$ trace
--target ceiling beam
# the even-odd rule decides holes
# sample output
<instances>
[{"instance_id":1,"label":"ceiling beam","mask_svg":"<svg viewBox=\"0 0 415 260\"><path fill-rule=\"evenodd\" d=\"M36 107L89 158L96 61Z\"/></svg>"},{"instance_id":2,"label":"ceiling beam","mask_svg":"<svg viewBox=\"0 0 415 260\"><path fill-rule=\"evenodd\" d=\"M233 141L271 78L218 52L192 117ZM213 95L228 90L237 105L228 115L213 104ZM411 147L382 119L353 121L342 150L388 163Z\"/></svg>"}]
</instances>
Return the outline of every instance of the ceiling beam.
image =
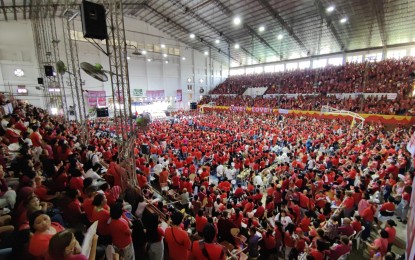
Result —
<instances>
[{"instance_id":1,"label":"ceiling beam","mask_svg":"<svg viewBox=\"0 0 415 260\"><path fill-rule=\"evenodd\" d=\"M17 21L17 11L15 6L16 6L15 0L12 1L13 8L13 12L15 21Z\"/></svg>"},{"instance_id":2,"label":"ceiling beam","mask_svg":"<svg viewBox=\"0 0 415 260\"><path fill-rule=\"evenodd\" d=\"M211 24L202 18L198 15L192 10L191 10L186 6L181 3L180 0L173 0L175 6L176 5L177 6L184 11L186 15L190 16L195 19L199 22L204 26L208 28L218 35L219 36L216 37L225 39L226 42L230 44L234 44L235 42L234 40L226 36ZM253 53L249 52L247 49L242 46L241 45L240 49L253 58L255 58ZM202 40L206 40L204 36L205 35L197 35L198 38Z\"/></svg>"},{"instance_id":3,"label":"ceiling beam","mask_svg":"<svg viewBox=\"0 0 415 260\"><path fill-rule=\"evenodd\" d=\"M326 22L327 26L330 30L336 41L342 51L345 50L345 45L339 35L333 23L331 18L327 15L326 16L326 12L325 8L320 0L315 0L314 3L316 6L320 15Z\"/></svg>"},{"instance_id":4,"label":"ceiling beam","mask_svg":"<svg viewBox=\"0 0 415 260\"><path fill-rule=\"evenodd\" d=\"M251 35L258 39L260 42L277 55L280 56L280 53L277 51L263 38L253 29L248 25L249 24L244 23L243 24L244 29L248 31L250 35ZM217 6L218 6L220 10L228 16L233 17L234 15L232 11L227 7L219 0L213 0L216 5ZM254 55L252 55L250 56L255 58Z\"/></svg>"},{"instance_id":5,"label":"ceiling beam","mask_svg":"<svg viewBox=\"0 0 415 260\"><path fill-rule=\"evenodd\" d=\"M308 48L304 45L300 38L296 35L294 31L291 27L271 5L270 5L268 0L258 0L260 3L267 11L271 16L275 20L281 25L284 30L288 32L288 33L295 41L304 51L308 52Z\"/></svg>"},{"instance_id":6,"label":"ceiling beam","mask_svg":"<svg viewBox=\"0 0 415 260\"><path fill-rule=\"evenodd\" d=\"M4 0L0 0L1 5L3 12L4 17L7 22L8 20L8 19L5 6L4 4Z\"/></svg>"},{"instance_id":7,"label":"ceiling beam","mask_svg":"<svg viewBox=\"0 0 415 260\"><path fill-rule=\"evenodd\" d=\"M387 45L386 40L385 21L385 17L383 5L383 0L371 0L371 2L373 9L372 9L374 13L377 20L380 36L382 44L382 46L386 46Z\"/></svg>"},{"instance_id":8,"label":"ceiling beam","mask_svg":"<svg viewBox=\"0 0 415 260\"><path fill-rule=\"evenodd\" d=\"M27 0L24 0L23 3L23 14L25 21L27 19L26 14L26 6L27 2L26 4Z\"/></svg>"},{"instance_id":9,"label":"ceiling beam","mask_svg":"<svg viewBox=\"0 0 415 260\"><path fill-rule=\"evenodd\" d=\"M147 4L146 3L145 8L146 8L155 14L159 16L163 19L169 19L169 24L173 25L183 33L184 33L188 35L189 33L189 31L185 28L171 19L167 17L157 10ZM239 63L241 63L229 53L227 53L220 49L215 46L207 41L203 41L203 43L212 49L213 49L219 52L229 58ZM179 38L175 35L171 35L178 40L185 42L182 38ZM169 33L169 32L162 29L160 30L165 31L168 35ZM191 45L192 44L187 43L187 44Z\"/></svg>"}]
</instances>

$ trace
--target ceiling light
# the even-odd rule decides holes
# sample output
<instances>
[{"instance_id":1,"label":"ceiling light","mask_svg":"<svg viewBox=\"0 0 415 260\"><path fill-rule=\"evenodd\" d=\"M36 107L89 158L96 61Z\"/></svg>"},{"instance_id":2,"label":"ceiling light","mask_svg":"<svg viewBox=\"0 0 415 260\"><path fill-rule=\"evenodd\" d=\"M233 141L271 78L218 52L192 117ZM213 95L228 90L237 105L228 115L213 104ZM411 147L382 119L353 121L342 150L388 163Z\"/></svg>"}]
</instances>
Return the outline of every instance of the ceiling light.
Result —
<instances>
[{"instance_id":1,"label":"ceiling light","mask_svg":"<svg viewBox=\"0 0 415 260\"><path fill-rule=\"evenodd\" d=\"M193 33L188 36L192 39L196 38L195 37L195 33L194 35Z\"/></svg>"},{"instance_id":2,"label":"ceiling light","mask_svg":"<svg viewBox=\"0 0 415 260\"><path fill-rule=\"evenodd\" d=\"M208 56L209 54L208 50L207 52L206 50L204 53L205 56Z\"/></svg>"},{"instance_id":3,"label":"ceiling light","mask_svg":"<svg viewBox=\"0 0 415 260\"><path fill-rule=\"evenodd\" d=\"M146 60L149 62L151 62L151 59L149 58Z\"/></svg>"},{"instance_id":4,"label":"ceiling light","mask_svg":"<svg viewBox=\"0 0 415 260\"><path fill-rule=\"evenodd\" d=\"M165 63L168 64L170 62L166 60Z\"/></svg>"},{"instance_id":5,"label":"ceiling light","mask_svg":"<svg viewBox=\"0 0 415 260\"><path fill-rule=\"evenodd\" d=\"M166 47L165 44L161 44L160 46L161 48L165 48Z\"/></svg>"},{"instance_id":6,"label":"ceiling light","mask_svg":"<svg viewBox=\"0 0 415 260\"><path fill-rule=\"evenodd\" d=\"M25 73L24 72L22 69L18 68L14 70L14 75L17 77L23 77Z\"/></svg>"},{"instance_id":7,"label":"ceiling light","mask_svg":"<svg viewBox=\"0 0 415 260\"><path fill-rule=\"evenodd\" d=\"M335 8L333 4L332 6L327 7L326 10L329 14L330 13L333 12Z\"/></svg>"},{"instance_id":8,"label":"ceiling light","mask_svg":"<svg viewBox=\"0 0 415 260\"><path fill-rule=\"evenodd\" d=\"M130 60L130 58L131 57L127 56L127 60Z\"/></svg>"},{"instance_id":9,"label":"ceiling light","mask_svg":"<svg viewBox=\"0 0 415 260\"><path fill-rule=\"evenodd\" d=\"M234 46L235 49L239 49L240 47L240 46L237 42Z\"/></svg>"},{"instance_id":10,"label":"ceiling light","mask_svg":"<svg viewBox=\"0 0 415 260\"><path fill-rule=\"evenodd\" d=\"M239 25L241 22L241 18L240 17L236 17L233 19L233 23L236 25Z\"/></svg>"},{"instance_id":11,"label":"ceiling light","mask_svg":"<svg viewBox=\"0 0 415 260\"><path fill-rule=\"evenodd\" d=\"M346 23L348 19L346 18L348 17L345 17L341 19L340 22L341 23Z\"/></svg>"},{"instance_id":12,"label":"ceiling light","mask_svg":"<svg viewBox=\"0 0 415 260\"><path fill-rule=\"evenodd\" d=\"M258 29L260 33L261 32L265 31L265 27L264 26L260 26Z\"/></svg>"},{"instance_id":13,"label":"ceiling light","mask_svg":"<svg viewBox=\"0 0 415 260\"><path fill-rule=\"evenodd\" d=\"M215 41L216 44L219 44L220 42L219 38L218 40L217 38Z\"/></svg>"},{"instance_id":14,"label":"ceiling light","mask_svg":"<svg viewBox=\"0 0 415 260\"><path fill-rule=\"evenodd\" d=\"M182 57L182 60L186 60L186 57Z\"/></svg>"},{"instance_id":15,"label":"ceiling light","mask_svg":"<svg viewBox=\"0 0 415 260\"><path fill-rule=\"evenodd\" d=\"M278 40L282 40L283 38L283 34L280 34L277 36Z\"/></svg>"},{"instance_id":16,"label":"ceiling light","mask_svg":"<svg viewBox=\"0 0 415 260\"><path fill-rule=\"evenodd\" d=\"M167 54L163 54L163 57L167 57Z\"/></svg>"},{"instance_id":17,"label":"ceiling light","mask_svg":"<svg viewBox=\"0 0 415 260\"><path fill-rule=\"evenodd\" d=\"M144 50L142 52L143 55L147 54L147 52L148 51Z\"/></svg>"}]
</instances>

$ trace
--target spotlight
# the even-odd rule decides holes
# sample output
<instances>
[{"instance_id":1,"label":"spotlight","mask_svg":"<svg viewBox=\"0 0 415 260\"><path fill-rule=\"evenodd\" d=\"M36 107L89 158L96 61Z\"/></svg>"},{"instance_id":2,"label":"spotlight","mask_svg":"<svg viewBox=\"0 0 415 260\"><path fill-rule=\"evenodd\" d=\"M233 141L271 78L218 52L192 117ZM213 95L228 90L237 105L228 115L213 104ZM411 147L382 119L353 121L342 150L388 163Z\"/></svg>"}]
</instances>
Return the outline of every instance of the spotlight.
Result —
<instances>
[{"instance_id":1,"label":"spotlight","mask_svg":"<svg viewBox=\"0 0 415 260\"><path fill-rule=\"evenodd\" d=\"M205 56L208 56L209 54L208 50L207 52L206 50L204 53Z\"/></svg>"},{"instance_id":2,"label":"spotlight","mask_svg":"<svg viewBox=\"0 0 415 260\"><path fill-rule=\"evenodd\" d=\"M167 53L166 55L164 52L163 57L167 57Z\"/></svg>"},{"instance_id":3,"label":"spotlight","mask_svg":"<svg viewBox=\"0 0 415 260\"><path fill-rule=\"evenodd\" d=\"M347 22L348 21L347 17L345 17L341 19L340 22L341 23L343 24Z\"/></svg>"},{"instance_id":4,"label":"spotlight","mask_svg":"<svg viewBox=\"0 0 415 260\"><path fill-rule=\"evenodd\" d=\"M330 13L334 11L335 9L334 5L327 7L326 10L329 14Z\"/></svg>"},{"instance_id":5,"label":"spotlight","mask_svg":"<svg viewBox=\"0 0 415 260\"><path fill-rule=\"evenodd\" d=\"M195 33L194 35L193 33L188 36L192 39L196 38L195 37Z\"/></svg>"},{"instance_id":6,"label":"spotlight","mask_svg":"<svg viewBox=\"0 0 415 260\"><path fill-rule=\"evenodd\" d=\"M127 60L130 60L130 58L131 57L127 56Z\"/></svg>"},{"instance_id":7,"label":"spotlight","mask_svg":"<svg viewBox=\"0 0 415 260\"><path fill-rule=\"evenodd\" d=\"M240 47L240 46L237 42L234 46L235 49L239 49Z\"/></svg>"},{"instance_id":8,"label":"spotlight","mask_svg":"<svg viewBox=\"0 0 415 260\"><path fill-rule=\"evenodd\" d=\"M147 52L148 51L144 50L142 52L143 55L147 54Z\"/></svg>"},{"instance_id":9,"label":"spotlight","mask_svg":"<svg viewBox=\"0 0 415 260\"><path fill-rule=\"evenodd\" d=\"M219 44L220 42L219 38L218 40L217 38L215 41L216 44Z\"/></svg>"},{"instance_id":10,"label":"spotlight","mask_svg":"<svg viewBox=\"0 0 415 260\"><path fill-rule=\"evenodd\" d=\"M283 35L281 34L280 34L277 36L278 40L282 40L283 39Z\"/></svg>"},{"instance_id":11,"label":"spotlight","mask_svg":"<svg viewBox=\"0 0 415 260\"><path fill-rule=\"evenodd\" d=\"M182 60L186 60L186 57L182 57Z\"/></svg>"},{"instance_id":12,"label":"spotlight","mask_svg":"<svg viewBox=\"0 0 415 260\"><path fill-rule=\"evenodd\" d=\"M233 23L236 25L239 25L241 22L241 18L240 17L236 17L233 19Z\"/></svg>"},{"instance_id":13,"label":"spotlight","mask_svg":"<svg viewBox=\"0 0 415 260\"><path fill-rule=\"evenodd\" d=\"M165 48L166 47L165 44L161 44L160 46L161 48Z\"/></svg>"},{"instance_id":14,"label":"spotlight","mask_svg":"<svg viewBox=\"0 0 415 260\"><path fill-rule=\"evenodd\" d=\"M170 62L166 60L165 63L168 64Z\"/></svg>"},{"instance_id":15,"label":"spotlight","mask_svg":"<svg viewBox=\"0 0 415 260\"><path fill-rule=\"evenodd\" d=\"M151 59L149 58L146 60L149 62L151 62Z\"/></svg>"},{"instance_id":16,"label":"spotlight","mask_svg":"<svg viewBox=\"0 0 415 260\"><path fill-rule=\"evenodd\" d=\"M258 29L260 33L261 32L265 31L265 27L264 26L260 26Z\"/></svg>"}]
</instances>

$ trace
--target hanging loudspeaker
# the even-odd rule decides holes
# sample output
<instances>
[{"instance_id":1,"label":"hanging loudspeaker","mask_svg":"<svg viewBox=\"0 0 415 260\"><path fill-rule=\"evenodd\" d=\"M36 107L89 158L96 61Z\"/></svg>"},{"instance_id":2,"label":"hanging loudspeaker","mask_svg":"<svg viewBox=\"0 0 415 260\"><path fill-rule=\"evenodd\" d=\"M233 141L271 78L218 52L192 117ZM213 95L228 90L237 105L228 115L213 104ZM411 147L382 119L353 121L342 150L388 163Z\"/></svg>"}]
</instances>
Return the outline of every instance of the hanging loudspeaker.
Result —
<instances>
[{"instance_id":1,"label":"hanging loudspeaker","mask_svg":"<svg viewBox=\"0 0 415 260\"><path fill-rule=\"evenodd\" d=\"M37 78L38 83L39 85L43 85L44 83L43 78Z\"/></svg>"},{"instance_id":2,"label":"hanging loudspeaker","mask_svg":"<svg viewBox=\"0 0 415 260\"><path fill-rule=\"evenodd\" d=\"M47 77L51 77L55 75L54 74L53 66L49 65L46 65L44 66L45 74Z\"/></svg>"},{"instance_id":3,"label":"hanging loudspeaker","mask_svg":"<svg viewBox=\"0 0 415 260\"><path fill-rule=\"evenodd\" d=\"M108 38L105 10L104 6L102 5L87 1L82 1L81 8L81 15L83 32L85 38L91 38L96 39L103 40Z\"/></svg>"}]
</instances>

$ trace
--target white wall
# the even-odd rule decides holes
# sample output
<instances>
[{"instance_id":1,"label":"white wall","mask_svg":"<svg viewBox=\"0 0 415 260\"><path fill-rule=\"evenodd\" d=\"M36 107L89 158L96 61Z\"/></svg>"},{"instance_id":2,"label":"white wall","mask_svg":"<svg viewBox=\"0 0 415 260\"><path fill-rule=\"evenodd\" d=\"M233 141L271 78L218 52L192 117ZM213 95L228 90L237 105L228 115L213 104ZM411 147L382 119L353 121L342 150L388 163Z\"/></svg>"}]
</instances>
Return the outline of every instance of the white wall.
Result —
<instances>
[{"instance_id":1,"label":"white wall","mask_svg":"<svg viewBox=\"0 0 415 260\"><path fill-rule=\"evenodd\" d=\"M148 62L146 57L155 58L154 54L148 52L147 57L132 55L132 49L127 53L131 57L129 61L130 89L143 89L144 95L147 90L164 90L167 97L175 97L177 89L183 89L183 102L176 105L181 108L188 108L188 102L200 100L200 87L204 88L206 93L227 78L228 67L212 60L211 65L212 70L209 69L210 61L209 57L173 39L164 33L143 22L125 17L126 39L145 44L161 44L179 46L181 56L187 58L183 60L179 57L168 56L169 63L165 64L163 60ZM24 98L35 105L44 107L43 100L37 96L42 94L35 89L39 75L38 65L35 53L31 22L27 21L16 21L0 22L0 91L8 91L8 84L14 85L14 93L18 84L26 84L30 94ZM101 63L105 69L109 69L108 57L88 42L78 41L79 62ZM84 90L105 90L109 98L112 94L110 82L100 82L81 72L81 79L85 81ZM60 59L66 63L65 51L61 19L56 19L57 34L60 41L59 45ZM26 74L21 78L14 76L13 71L16 67L24 70ZM69 86L65 86L68 106L73 104ZM188 78L192 79L193 92L187 92ZM83 31L78 17L75 26L75 31ZM66 83L67 75L63 75ZM203 78L203 83L198 82Z\"/></svg>"}]
</instances>

